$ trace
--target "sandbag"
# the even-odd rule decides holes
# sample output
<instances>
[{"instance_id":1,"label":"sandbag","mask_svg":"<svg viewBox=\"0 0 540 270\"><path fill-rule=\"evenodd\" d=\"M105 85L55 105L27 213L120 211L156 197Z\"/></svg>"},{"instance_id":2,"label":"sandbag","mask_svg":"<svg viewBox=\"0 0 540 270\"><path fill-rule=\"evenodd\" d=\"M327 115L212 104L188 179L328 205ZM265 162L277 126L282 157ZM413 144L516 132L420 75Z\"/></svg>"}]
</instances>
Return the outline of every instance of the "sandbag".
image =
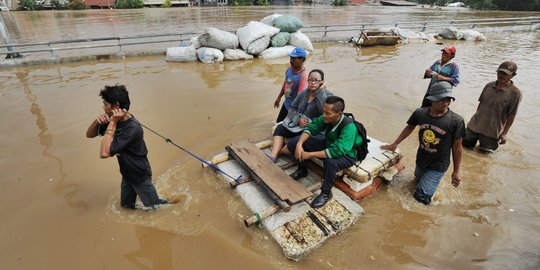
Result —
<instances>
[{"instance_id":1,"label":"sandbag","mask_svg":"<svg viewBox=\"0 0 540 270\"><path fill-rule=\"evenodd\" d=\"M224 54L224 60L250 60L254 58L253 55L248 54L242 50L240 49L226 49L223 54Z\"/></svg>"},{"instance_id":2,"label":"sandbag","mask_svg":"<svg viewBox=\"0 0 540 270\"><path fill-rule=\"evenodd\" d=\"M274 47L282 47L288 44L291 35L287 32L280 32L272 37L271 40L271 46Z\"/></svg>"},{"instance_id":3,"label":"sandbag","mask_svg":"<svg viewBox=\"0 0 540 270\"><path fill-rule=\"evenodd\" d=\"M205 47L200 47L202 48L197 49L197 56L200 61L207 64L212 63L216 63L223 62L224 56L222 51L218 49Z\"/></svg>"},{"instance_id":4,"label":"sandbag","mask_svg":"<svg viewBox=\"0 0 540 270\"><path fill-rule=\"evenodd\" d=\"M268 48L270 44L270 40L271 40L269 36L264 36L254 41L250 44L246 50L247 53L253 55L257 55L259 54L267 48Z\"/></svg>"},{"instance_id":5,"label":"sandbag","mask_svg":"<svg viewBox=\"0 0 540 270\"><path fill-rule=\"evenodd\" d=\"M190 44L196 49L201 48L199 47L203 47L202 46L199 40L200 36L195 36L190 39Z\"/></svg>"},{"instance_id":6,"label":"sandbag","mask_svg":"<svg viewBox=\"0 0 540 270\"><path fill-rule=\"evenodd\" d=\"M463 35L457 28L453 27L444 28L444 29L437 34L445 39L452 39L459 40L463 38Z\"/></svg>"},{"instance_id":7,"label":"sandbag","mask_svg":"<svg viewBox=\"0 0 540 270\"><path fill-rule=\"evenodd\" d=\"M180 62L189 61L195 61L197 60L196 49L192 46L185 46L181 47L177 47L167 48L166 55L166 61L176 61Z\"/></svg>"},{"instance_id":8,"label":"sandbag","mask_svg":"<svg viewBox=\"0 0 540 270\"><path fill-rule=\"evenodd\" d=\"M245 26L238 29L236 33L238 37L241 46L245 51L251 43L256 40L264 36L272 37L279 32L279 28L272 27L260 22L252 21Z\"/></svg>"},{"instance_id":9,"label":"sandbag","mask_svg":"<svg viewBox=\"0 0 540 270\"><path fill-rule=\"evenodd\" d=\"M203 34L200 35L199 40L202 46L203 47L207 47L216 48L221 50L230 49L236 49L239 43L238 38L235 34L212 27L208 27Z\"/></svg>"},{"instance_id":10,"label":"sandbag","mask_svg":"<svg viewBox=\"0 0 540 270\"><path fill-rule=\"evenodd\" d=\"M295 16L287 15L283 15L285 16L280 16L275 18L273 21L273 26L280 29L280 32L287 32L291 33L295 32L299 30L303 27L303 24L301 20Z\"/></svg>"},{"instance_id":11,"label":"sandbag","mask_svg":"<svg viewBox=\"0 0 540 270\"><path fill-rule=\"evenodd\" d=\"M296 47L289 45L287 45L283 47L272 47L268 48L259 54L259 58L260 57L264 59L272 59L284 57L288 57L288 56L295 48Z\"/></svg>"},{"instance_id":12,"label":"sandbag","mask_svg":"<svg viewBox=\"0 0 540 270\"><path fill-rule=\"evenodd\" d=\"M282 16L284 15L278 14L273 14L268 16L267 16L260 20L260 22L270 26L273 26L273 20L278 17Z\"/></svg>"},{"instance_id":13,"label":"sandbag","mask_svg":"<svg viewBox=\"0 0 540 270\"><path fill-rule=\"evenodd\" d=\"M464 30L462 31L461 31L463 35L463 39L469 41L485 41L486 39L486 37L484 35L477 31L473 30Z\"/></svg>"},{"instance_id":14,"label":"sandbag","mask_svg":"<svg viewBox=\"0 0 540 270\"><path fill-rule=\"evenodd\" d=\"M309 38L304 34L300 31L295 32L291 34L289 42L289 45L302 48L308 51L313 51L314 49L312 44Z\"/></svg>"}]
</instances>

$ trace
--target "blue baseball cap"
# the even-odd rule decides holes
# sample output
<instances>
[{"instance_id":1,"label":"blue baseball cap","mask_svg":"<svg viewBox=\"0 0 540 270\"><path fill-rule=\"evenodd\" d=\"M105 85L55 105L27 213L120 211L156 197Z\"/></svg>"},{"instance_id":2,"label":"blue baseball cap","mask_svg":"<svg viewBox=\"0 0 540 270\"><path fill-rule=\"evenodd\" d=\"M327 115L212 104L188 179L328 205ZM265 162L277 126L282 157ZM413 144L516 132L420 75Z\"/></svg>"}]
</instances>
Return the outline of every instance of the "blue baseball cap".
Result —
<instances>
[{"instance_id":1,"label":"blue baseball cap","mask_svg":"<svg viewBox=\"0 0 540 270\"><path fill-rule=\"evenodd\" d=\"M306 58L307 56L307 54L305 50L301 48L298 47L294 49L289 55L291 57L301 57Z\"/></svg>"}]
</instances>

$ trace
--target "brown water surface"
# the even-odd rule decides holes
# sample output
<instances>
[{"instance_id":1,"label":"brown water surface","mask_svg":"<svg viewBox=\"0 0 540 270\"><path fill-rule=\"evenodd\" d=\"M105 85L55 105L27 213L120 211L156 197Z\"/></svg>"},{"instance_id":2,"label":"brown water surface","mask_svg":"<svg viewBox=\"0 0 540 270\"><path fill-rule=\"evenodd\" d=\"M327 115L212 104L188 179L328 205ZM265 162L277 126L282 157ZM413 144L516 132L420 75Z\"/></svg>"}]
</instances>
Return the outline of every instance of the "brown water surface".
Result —
<instances>
[{"instance_id":1,"label":"brown water surface","mask_svg":"<svg viewBox=\"0 0 540 270\"><path fill-rule=\"evenodd\" d=\"M85 139L86 128L102 110L98 91L106 84L125 83L130 91L133 113L140 121L202 157L208 158L225 150L224 146L233 141L246 139L258 141L268 138L277 112L272 106L289 59L231 62L213 65L197 63L167 63L161 56L0 70L0 170L0 269L428 269L538 269L540 265L540 190L537 181L540 170L540 147L533 141L540 131L540 116L537 112L540 96L535 90L539 84L540 33L535 32L520 33L488 33L486 42L448 42L458 48L457 58L463 81L455 90L456 100L450 107L468 120L475 111L478 96L486 82L496 79L495 70L500 62L510 59L518 63L519 69L514 81L523 92L523 100L507 144L495 155L489 156L464 150L461 174L464 182L458 189L452 188L448 174L439 187L433 206L423 206L414 201L411 194L416 140L414 135L401 144L406 170L379 192L361 203L366 212L353 228L330 240L299 263L285 259L279 248L263 230L243 227L242 217L250 211L214 172L202 168L197 161L146 130L145 137L158 191L167 198L180 200L179 204L154 212L122 210L118 206L120 178L116 161L98 159L99 139ZM306 63L307 69L318 68L324 70L329 89L346 99L348 109L365 123L370 135L384 141L392 141L403 127L408 117L420 103L428 82L421 78L423 71L439 58L442 45L412 42L406 45L357 49L341 44L318 44ZM289 8L225 9L148 9L137 11L110 11L15 13L16 21L31 17L32 24L20 26L17 40L27 41L41 39L54 23L61 29L95 24L95 29L109 29L102 18L109 16L116 31L133 30L148 23L148 30L173 27L170 22L184 21L177 13L193 16L186 20L194 27L218 23L232 26L276 12L287 13ZM428 11L418 8L392 10L369 7L332 8L328 7L296 8L289 10L311 24L326 22L347 23L365 18L391 20L390 14L399 18L515 16L511 13ZM89 36L88 32L75 31L48 32L47 37L59 38Z\"/></svg>"}]
</instances>

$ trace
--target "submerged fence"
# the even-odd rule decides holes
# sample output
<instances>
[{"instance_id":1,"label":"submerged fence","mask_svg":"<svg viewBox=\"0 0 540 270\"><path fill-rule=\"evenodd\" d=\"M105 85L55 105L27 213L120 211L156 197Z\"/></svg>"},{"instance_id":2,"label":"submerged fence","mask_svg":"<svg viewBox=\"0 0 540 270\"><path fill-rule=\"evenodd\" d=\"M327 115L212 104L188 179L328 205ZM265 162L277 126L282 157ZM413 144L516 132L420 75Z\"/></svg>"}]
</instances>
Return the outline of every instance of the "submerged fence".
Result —
<instances>
[{"instance_id":1,"label":"submerged fence","mask_svg":"<svg viewBox=\"0 0 540 270\"><path fill-rule=\"evenodd\" d=\"M0 54L10 58L19 54L35 60L18 64L14 62L9 64L2 63L2 66L11 65L28 65L61 62L71 62L107 58L156 54L163 54L166 48L183 44L187 45L192 37L201 34L197 32L184 32L180 33L172 33L109 37L64 40L30 43L0 45ZM437 20L406 22L388 22L364 23L341 25L330 25L308 26L302 28L302 32L316 42L344 40L359 34L360 30L366 30L386 28L398 28L422 32L437 32L447 27L453 26L459 29L475 29L481 32L506 31L532 31L540 28L540 15L531 17L449 20ZM60 62L61 52L68 52L67 57L71 52L71 57L64 58ZM158 44L160 49L155 49ZM79 56L83 54L87 56Z\"/></svg>"}]
</instances>

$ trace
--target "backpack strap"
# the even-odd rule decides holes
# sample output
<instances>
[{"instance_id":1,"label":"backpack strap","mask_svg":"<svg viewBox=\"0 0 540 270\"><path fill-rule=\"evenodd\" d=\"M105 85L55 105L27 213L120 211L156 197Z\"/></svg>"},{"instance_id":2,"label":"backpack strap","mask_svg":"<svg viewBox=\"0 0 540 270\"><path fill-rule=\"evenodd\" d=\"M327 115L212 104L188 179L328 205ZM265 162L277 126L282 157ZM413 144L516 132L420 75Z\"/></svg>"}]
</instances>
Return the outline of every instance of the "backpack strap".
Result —
<instances>
[{"instance_id":1,"label":"backpack strap","mask_svg":"<svg viewBox=\"0 0 540 270\"><path fill-rule=\"evenodd\" d=\"M343 128L350 123L354 121L354 117L352 113L344 113L343 115L345 116L342 121L336 129L337 133L340 135Z\"/></svg>"}]
</instances>

